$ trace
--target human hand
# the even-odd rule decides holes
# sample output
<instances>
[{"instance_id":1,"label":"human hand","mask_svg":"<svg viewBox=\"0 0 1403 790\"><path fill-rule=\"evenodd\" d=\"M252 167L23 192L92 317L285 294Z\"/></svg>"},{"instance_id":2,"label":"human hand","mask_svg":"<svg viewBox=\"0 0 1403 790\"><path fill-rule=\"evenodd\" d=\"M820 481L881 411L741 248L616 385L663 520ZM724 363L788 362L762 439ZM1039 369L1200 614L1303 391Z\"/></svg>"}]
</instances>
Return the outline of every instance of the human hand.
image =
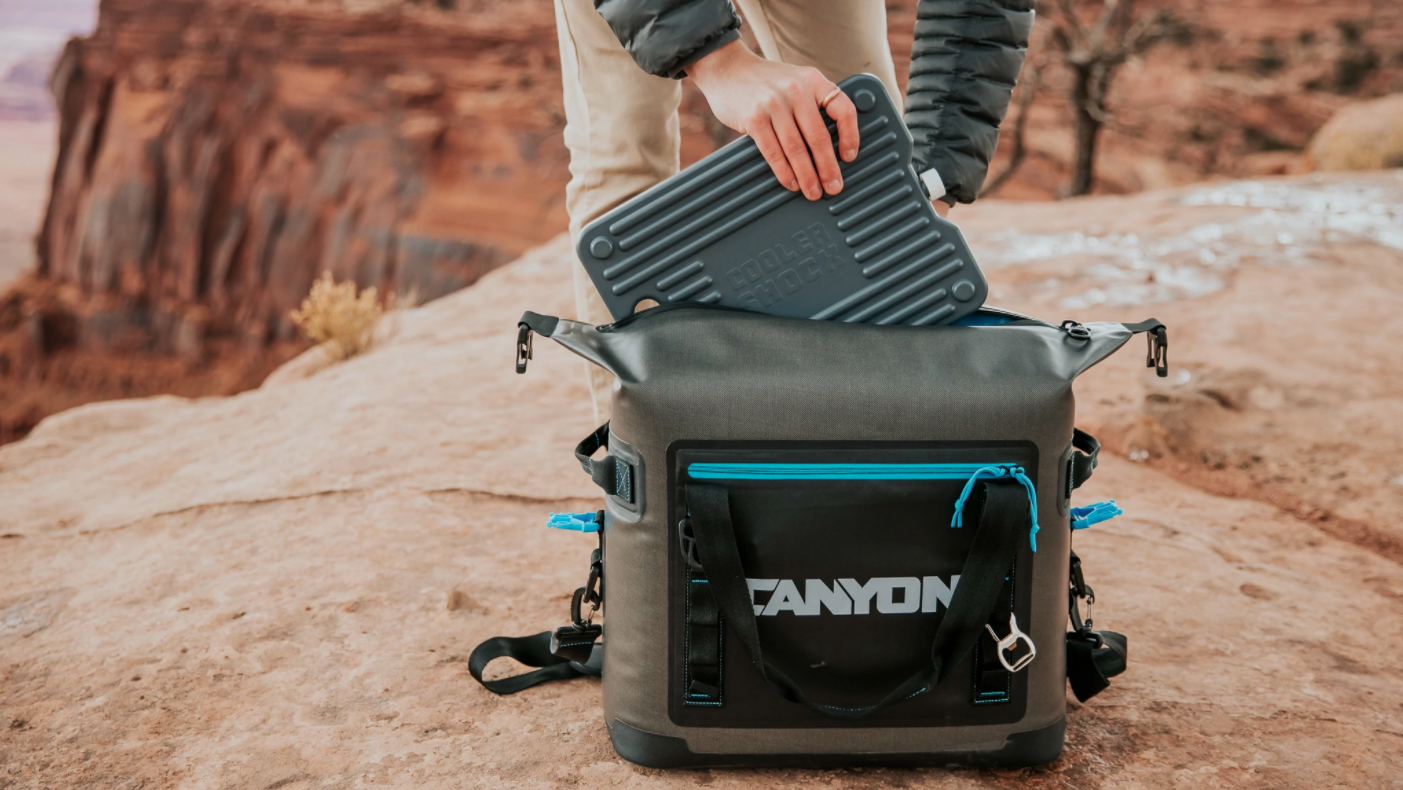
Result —
<instances>
[{"instance_id":1,"label":"human hand","mask_svg":"<svg viewBox=\"0 0 1403 790\"><path fill-rule=\"evenodd\" d=\"M818 200L824 192L833 196L842 190L842 176L821 111L837 122L839 140L838 151L844 162L852 162L858 154L859 142L857 111L851 100L816 69L772 62L756 56L737 41L720 48L688 67L687 71L705 95L714 115L726 126L751 136L781 184L791 191L801 190L808 200ZM831 96L825 108L819 104Z\"/></svg>"}]
</instances>

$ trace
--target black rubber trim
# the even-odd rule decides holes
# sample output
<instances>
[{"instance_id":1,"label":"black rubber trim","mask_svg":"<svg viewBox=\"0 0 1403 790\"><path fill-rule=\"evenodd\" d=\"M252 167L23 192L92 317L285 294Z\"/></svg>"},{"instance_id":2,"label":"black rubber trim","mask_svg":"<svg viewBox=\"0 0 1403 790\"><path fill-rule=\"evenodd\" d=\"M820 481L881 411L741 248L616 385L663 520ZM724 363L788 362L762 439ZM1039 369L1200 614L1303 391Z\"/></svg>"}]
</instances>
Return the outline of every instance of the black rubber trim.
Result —
<instances>
[{"instance_id":1,"label":"black rubber trim","mask_svg":"<svg viewBox=\"0 0 1403 790\"><path fill-rule=\"evenodd\" d=\"M1056 759L1063 751L1065 736L1065 718L1043 728L1011 734L1000 748L987 751L962 751L907 753L797 754L717 754L692 752L684 739L646 732L615 718L607 724L611 741L617 753L626 760L641 766L653 768L766 767L829 768L869 766L897 767L940 766L1002 767L1012 768L1044 765Z\"/></svg>"}]
</instances>

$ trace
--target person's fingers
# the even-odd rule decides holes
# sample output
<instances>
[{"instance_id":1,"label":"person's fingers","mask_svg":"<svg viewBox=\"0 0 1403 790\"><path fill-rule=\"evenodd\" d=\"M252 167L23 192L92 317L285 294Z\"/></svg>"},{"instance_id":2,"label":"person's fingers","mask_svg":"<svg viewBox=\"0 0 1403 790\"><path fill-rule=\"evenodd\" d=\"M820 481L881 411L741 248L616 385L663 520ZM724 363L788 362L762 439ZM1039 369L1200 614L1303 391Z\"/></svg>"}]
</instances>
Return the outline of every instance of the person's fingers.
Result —
<instances>
[{"instance_id":1,"label":"person's fingers","mask_svg":"<svg viewBox=\"0 0 1403 790\"><path fill-rule=\"evenodd\" d=\"M768 117L764 116L757 116L748 123L746 131L751 137L781 184L790 191L798 191L799 185L794 173L789 164L785 153L776 136Z\"/></svg>"},{"instance_id":2,"label":"person's fingers","mask_svg":"<svg viewBox=\"0 0 1403 790\"><path fill-rule=\"evenodd\" d=\"M782 108L771 116L773 127L789 163L799 183L800 189L809 200L817 200L822 197L823 191L809 155L809 147L794 121L791 111Z\"/></svg>"},{"instance_id":3,"label":"person's fingers","mask_svg":"<svg viewBox=\"0 0 1403 790\"><path fill-rule=\"evenodd\" d=\"M841 92L826 105L825 113L837 123L839 141L838 146L839 154L845 162L852 162L858 154L860 142L856 108L850 98Z\"/></svg>"},{"instance_id":4,"label":"person's fingers","mask_svg":"<svg viewBox=\"0 0 1403 790\"><path fill-rule=\"evenodd\" d=\"M833 148L833 144L816 103L800 100L795 109L795 119L810 149L815 167L823 189L828 195L836 195L842 188L842 176Z\"/></svg>"}]
</instances>

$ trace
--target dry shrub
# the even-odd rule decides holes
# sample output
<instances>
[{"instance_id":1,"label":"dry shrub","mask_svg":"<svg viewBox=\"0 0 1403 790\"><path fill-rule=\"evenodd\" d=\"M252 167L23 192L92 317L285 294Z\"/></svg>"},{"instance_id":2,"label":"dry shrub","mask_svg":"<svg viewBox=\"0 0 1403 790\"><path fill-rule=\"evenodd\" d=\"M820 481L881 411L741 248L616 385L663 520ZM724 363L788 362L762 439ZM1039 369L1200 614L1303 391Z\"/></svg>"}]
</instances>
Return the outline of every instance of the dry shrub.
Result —
<instances>
[{"instance_id":1,"label":"dry shrub","mask_svg":"<svg viewBox=\"0 0 1403 790\"><path fill-rule=\"evenodd\" d=\"M324 346L333 358L344 359L366 351L375 341L377 325L385 312L378 300L377 289L373 287L358 291L354 281L335 283L330 272L325 272L314 284L299 308L290 314L292 320L310 340Z\"/></svg>"}]
</instances>

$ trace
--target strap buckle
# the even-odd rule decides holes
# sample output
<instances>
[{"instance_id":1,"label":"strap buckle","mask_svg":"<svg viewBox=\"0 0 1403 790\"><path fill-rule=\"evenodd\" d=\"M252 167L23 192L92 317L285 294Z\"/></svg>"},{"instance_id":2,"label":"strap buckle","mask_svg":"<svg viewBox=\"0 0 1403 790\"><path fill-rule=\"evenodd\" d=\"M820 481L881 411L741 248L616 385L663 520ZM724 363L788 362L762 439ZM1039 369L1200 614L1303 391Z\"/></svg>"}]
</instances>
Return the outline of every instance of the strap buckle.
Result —
<instances>
[{"instance_id":1,"label":"strap buckle","mask_svg":"<svg viewBox=\"0 0 1403 790\"><path fill-rule=\"evenodd\" d=\"M693 571L701 572L705 570L700 561L698 544L696 538L690 513L680 520L677 525L680 549L685 562Z\"/></svg>"},{"instance_id":2,"label":"strap buckle","mask_svg":"<svg viewBox=\"0 0 1403 790\"><path fill-rule=\"evenodd\" d=\"M523 322L518 324L518 332L516 344L516 372L521 375L526 372L528 362L533 358L532 337L532 329L527 323Z\"/></svg>"},{"instance_id":3,"label":"strap buckle","mask_svg":"<svg viewBox=\"0 0 1403 790\"><path fill-rule=\"evenodd\" d=\"M1010 613L1009 624L1010 632L1006 637L1000 638L990 625L986 624L986 629L997 645L997 655L1002 665L1011 673L1016 673L1027 667L1036 657L1037 653L1035 644L1028 635L1020 631L1016 622L1016 615ZM1010 663L1004 653L1012 653L1020 641L1026 644L1028 650L1027 654Z\"/></svg>"},{"instance_id":4,"label":"strap buckle","mask_svg":"<svg viewBox=\"0 0 1403 790\"><path fill-rule=\"evenodd\" d=\"M1069 614L1074 630L1078 635L1085 636L1092 633L1093 624L1091 617L1091 608L1095 601L1095 593L1091 586L1085 582L1080 558L1072 551L1070 561ZM1086 618L1082 618L1079 605L1079 600L1086 600Z\"/></svg>"},{"instance_id":5,"label":"strap buckle","mask_svg":"<svg viewBox=\"0 0 1403 790\"><path fill-rule=\"evenodd\" d=\"M556 657L584 665L589 662L596 642L602 634L602 626L597 624L563 626L550 634L549 651Z\"/></svg>"},{"instance_id":6,"label":"strap buckle","mask_svg":"<svg viewBox=\"0 0 1403 790\"><path fill-rule=\"evenodd\" d=\"M1168 373L1167 356L1167 327L1160 325L1147 332L1147 367L1155 368L1157 376L1161 378L1167 377Z\"/></svg>"},{"instance_id":7,"label":"strap buckle","mask_svg":"<svg viewBox=\"0 0 1403 790\"><path fill-rule=\"evenodd\" d=\"M600 549L595 549L592 554L589 574L586 585L577 589L572 597L571 606L571 621L576 628L583 628L591 624L594 615L599 609L602 602L602 553ZM586 603L590 608L587 616L581 612Z\"/></svg>"}]
</instances>

